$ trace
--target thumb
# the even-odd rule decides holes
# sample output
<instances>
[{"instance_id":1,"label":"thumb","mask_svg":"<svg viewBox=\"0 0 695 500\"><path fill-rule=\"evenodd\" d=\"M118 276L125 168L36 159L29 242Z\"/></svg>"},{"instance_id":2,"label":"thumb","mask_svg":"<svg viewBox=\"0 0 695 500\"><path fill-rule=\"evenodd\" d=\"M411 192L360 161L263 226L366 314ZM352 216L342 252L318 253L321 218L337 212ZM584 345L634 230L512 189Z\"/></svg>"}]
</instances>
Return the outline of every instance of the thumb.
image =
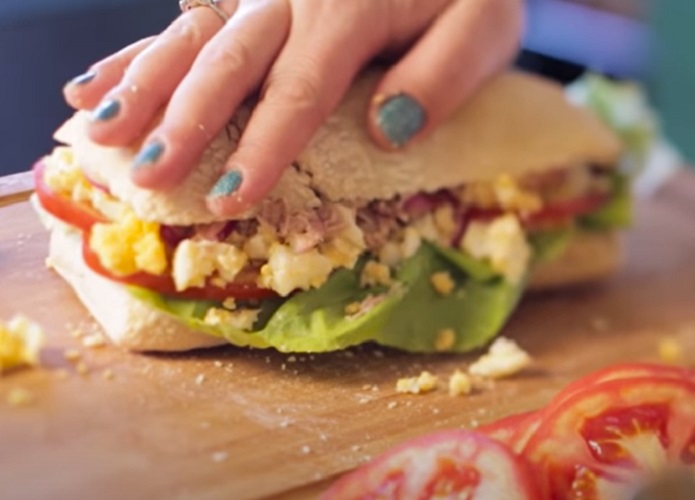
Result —
<instances>
[{"instance_id":1,"label":"thumb","mask_svg":"<svg viewBox=\"0 0 695 500\"><path fill-rule=\"evenodd\" d=\"M379 145L387 149L399 149L425 136L459 107L489 77L507 65L517 51L522 29L523 7L521 0L468 0L463 2L455 1L440 15L406 55L386 73L377 87L370 106L368 125L370 134Z\"/></svg>"}]
</instances>

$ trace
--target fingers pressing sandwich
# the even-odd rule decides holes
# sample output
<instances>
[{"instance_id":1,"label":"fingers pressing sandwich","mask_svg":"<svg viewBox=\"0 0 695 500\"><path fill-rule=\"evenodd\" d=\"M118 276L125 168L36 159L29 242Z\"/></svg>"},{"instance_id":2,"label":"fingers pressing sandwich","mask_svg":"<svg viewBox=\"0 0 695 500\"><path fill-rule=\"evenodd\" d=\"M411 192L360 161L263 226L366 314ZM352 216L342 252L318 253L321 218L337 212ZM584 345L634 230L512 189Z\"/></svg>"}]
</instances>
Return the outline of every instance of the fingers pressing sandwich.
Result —
<instances>
[{"instance_id":1,"label":"fingers pressing sandwich","mask_svg":"<svg viewBox=\"0 0 695 500\"><path fill-rule=\"evenodd\" d=\"M384 149L399 149L424 136L442 122L457 108L490 76L504 67L517 51L522 25L522 6L519 0L470 0L451 3L408 52L385 76L375 92L370 109L369 130L374 140Z\"/></svg>"},{"instance_id":2,"label":"fingers pressing sandwich","mask_svg":"<svg viewBox=\"0 0 695 500\"><path fill-rule=\"evenodd\" d=\"M66 100L79 109L92 109L91 139L104 145L124 146L139 145L132 172L134 183L146 188L163 189L174 186L190 173L213 138L225 127L244 97L260 89L260 98L222 177L208 196L209 209L221 215L233 215L260 201L275 185L285 169L295 160L321 125L333 111L362 67L377 55L395 51L405 53L380 84L365 118L374 141L386 149L402 148L431 131L457 107L492 73L502 68L513 55L520 36L522 0L430 0L426 2L394 0L338 2L294 0L222 0L216 4L231 18L224 24L212 8L194 8L180 16L158 38L144 40L103 61L66 86Z\"/></svg>"}]
</instances>

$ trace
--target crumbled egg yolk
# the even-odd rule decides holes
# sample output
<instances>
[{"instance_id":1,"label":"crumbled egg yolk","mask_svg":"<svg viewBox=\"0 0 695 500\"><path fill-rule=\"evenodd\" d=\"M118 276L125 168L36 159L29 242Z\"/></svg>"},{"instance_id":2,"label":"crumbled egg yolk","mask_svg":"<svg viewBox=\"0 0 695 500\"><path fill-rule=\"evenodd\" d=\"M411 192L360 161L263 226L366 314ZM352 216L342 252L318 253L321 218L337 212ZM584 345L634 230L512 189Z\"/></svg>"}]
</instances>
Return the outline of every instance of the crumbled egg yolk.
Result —
<instances>
[{"instance_id":1,"label":"crumbled egg yolk","mask_svg":"<svg viewBox=\"0 0 695 500\"><path fill-rule=\"evenodd\" d=\"M435 350L442 352L447 351L453 348L456 342L456 333L452 328L447 328L438 332L438 333L435 339Z\"/></svg>"},{"instance_id":2,"label":"crumbled egg yolk","mask_svg":"<svg viewBox=\"0 0 695 500\"><path fill-rule=\"evenodd\" d=\"M24 316L19 315L14 317L4 324L0 321L0 374L6 371L26 365L36 365L39 360L39 353L44 341L44 335L41 327Z\"/></svg>"},{"instance_id":3,"label":"crumbled egg yolk","mask_svg":"<svg viewBox=\"0 0 695 500\"><path fill-rule=\"evenodd\" d=\"M474 390L473 381L469 375L459 370L457 370L449 377L449 394L452 396L468 395Z\"/></svg>"},{"instance_id":4,"label":"crumbled egg yolk","mask_svg":"<svg viewBox=\"0 0 695 500\"><path fill-rule=\"evenodd\" d=\"M278 243L273 243L270 248L268 262L261 267L259 281L261 286L273 289L284 297L296 289L306 290L319 287L325 282L334 267L333 263L327 256L323 255L315 248L306 252L296 253L289 247Z\"/></svg>"},{"instance_id":5,"label":"crumbled egg yolk","mask_svg":"<svg viewBox=\"0 0 695 500\"><path fill-rule=\"evenodd\" d=\"M530 261L531 251L524 232L516 216L509 214L488 221L472 221L461 242L461 248L475 258L488 261L493 269L503 275L510 282L516 284L520 282L526 273Z\"/></svg>"},{"instance_id":6,"label":"crumbled egg yolk","mask_svg":"<svg viewBox=\"0 0 695 500\"><path fill-rule=\"evenodd\" d=\"M430 277L430 281L433 287L439 294L443 296L447 296L451 294L455 287L455 283L450 274L444 271L434 273Z\"/></svg>"},{"instance_id":7,"label":"crumbled egg yolk","mask_svg":"<svg viewBox=\"0 0 695 500\"><path fill-rule=\"evenodd\" d=\"M396 388L396 392L401 393L422 394L433 391L436 387L439 379L434 375L427 371L422 371L418 377L412 377L402 378L397 381Z\"/></svg>"},{"instance_id":8,"label":"crumbled egg yolk","mask_svg":"<svg viewBox=\"0 0 695 500\"><path fill-rule=\"evenodd\" d=\"M512 340L504 337L498 337L490 347L488 353L482 356L468 368L471 375L493 379L498 378L503 378L514 374L524 369L531 363L531 357Z\"/></svg>"},{"instance_id":9,"label":"crumbled egg yolk","mask_svg":"<svg viewBox=\"0 0 695 500\"><path fill-rule=\"evenodd\" d=\"M95 224L92 228L89 243L91 248L97 255L102 266L118 275L126 275L141 271L157 275L163 274L168 267L165 245L160 235L160 224L153 222L145 222L138 219L130 209L124 209L120 217L113 222Z\"/></svg>"},{"instance_id":10,"label":"crumbled egg yolk","mask_svg":"<svg viewBox=\"0 0 695 500\"><path fill-rule=\"evenodd\" d=\"M387 286L391 284L391 275L389 267L383 264L370 259L365 265L362 272L360 282L362 287L368 287L380 285Z\"/></svg>"},{"instance_id":11,"label":"crumbled egg yolk","mask_svg":"<svg viewBox=\"0 0 695 500\"><path fill-rule=\"evenodd\" d=\"M230 311L226 309L216 308L210 308L206 313L204 320L205 323L212 326L227 325L245 331L251 331L258 318L260 309L242 309L234 311Z\"/></svg>"},{"instance_id":12,"label":"crumbled egg yolk","mask_svg":"<svg viewBox=\"0 0 695 500\"><path fill-rule=\"evenodd\" d=\"M466 186L462 193L461 198L464 203L469 203L484 208L490 208L497 207L507 210L512 210L524 213L530 213L541 209L543 205L542 200L538 194L525 190L509 175L501 175L492 182L488 182L472 183Z\"/></svg>"},{"instance_id":13,"label":"crumbled egg yolk","mask_svg":"<svg viewBox=\"0 0 695 500\"><path fill-rule=\"evenodd\" d=\"M221 284L232 282L248 261L248 256L235 246L220 242L203 240L192 240L188 239L181 242L177 247L174 254L172 264L172 276L177 290L181 291L191 287L203 287L208 277L216 277Z\"/></svg>"},{"instance_id":14,"label":"crumbled egg yolk","mask_svg":"<svg viewBox=\"0 0 695 500\"><path fill-rule=\"evenodd\" d=\"M94 188L85 176L82 170L76 162L72 149L67 147L56 147L52 153L45 161L44 182L55 192L69 197L76 202L90 205L111 219L116 218L125 205L102 190Z\"/></svg>"},{"instance_id":15,"label":"crumbled egg yolk","mask_svg":"<svg viewBox=\"0 0 695 500\"><path fill-rule=\"evenodd\" d=\"M351 269L355 264L360 256L364 251L366 247L363 233L357 224L354 210L346 207L336 206L335 209L339 214L345 225L335 236L325 243L319 246L321 253L327 257L332 263L334 267L343 267Z\"/></svg>"}]
</instances>

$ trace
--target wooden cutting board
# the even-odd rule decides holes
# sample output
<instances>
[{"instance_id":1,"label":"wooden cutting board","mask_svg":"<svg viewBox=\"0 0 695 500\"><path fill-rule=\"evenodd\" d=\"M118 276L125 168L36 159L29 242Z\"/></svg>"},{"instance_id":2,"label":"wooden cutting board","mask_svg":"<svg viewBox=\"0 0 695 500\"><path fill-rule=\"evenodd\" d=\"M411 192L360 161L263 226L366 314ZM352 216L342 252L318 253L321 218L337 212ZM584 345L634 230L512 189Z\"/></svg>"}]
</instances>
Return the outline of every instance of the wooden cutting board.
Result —
<instances>
[{"instance_id":1,"label":"wooden cutting board","mask_svg":"<svg viewBox=\"0 0 695 500\"><path fill-rule=\"evenodd\" d=\"M629 255L625 269L614 279L600 286L528 297L504 332L534 355L534 367L517 377L497 383L494 389L466 397L450 397L444 387L451 372L474 359L474 355L410 355L371 346L328 355L292 356L230 347L183 355L133 355L112 347L86 349L71 335L77 328L88 332L96 328L64 282L44 266L47 236L25 200L30 184L25 174L0 180L0 319L21 311L43 324L49 338L40 369L19 371L0 378L0 496L4 499L160 499L311 498L337 476L405 438L446 427L472 427L515 412L536 408L546 403L561 386L591 370L622 360L656 360L659 340L671 336L683 346L687 364L695 365L695 175L683 171L653 198L638 205L638 225L628 234ZM442 388L427 395L399 395L394 391L397 378L415 375L426 369L441 377ZM36 396L32 405L17 408L5 403L8 392L20 386ZM63 354L66 348L78 348L89 373L80 376Z\"/></svg>"}]
</instances>

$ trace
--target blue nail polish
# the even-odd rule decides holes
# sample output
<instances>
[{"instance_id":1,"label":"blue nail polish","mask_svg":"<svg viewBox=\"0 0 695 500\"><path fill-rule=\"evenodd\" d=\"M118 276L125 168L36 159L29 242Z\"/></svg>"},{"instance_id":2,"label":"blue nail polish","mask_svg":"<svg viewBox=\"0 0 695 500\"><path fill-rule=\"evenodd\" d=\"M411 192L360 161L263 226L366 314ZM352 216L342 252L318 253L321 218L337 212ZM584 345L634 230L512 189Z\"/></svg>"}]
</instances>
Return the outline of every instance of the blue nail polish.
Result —
<instances>
[{"instance_id":1,"label":"blue nail polish","mask_svg":"<svg viewBox=\"0 0 695 500\"><path fill-rule=\"evenodd\" d=\"M156 140L151 142L142 148L140 150L134 160L132 167L134 169L139 169L143 167L150 166L158 161L165 149L164 145Z\"/></svg>"},{"instance_id":2,"label":"blue nail polish","mask_svg":"<svg viewBox=\"0 0 695 500\"><path fill-rule=\"evenodd\" d=\"M111 119L118 115L121 106L118 100L106 100L99 104L99 106L92 112L91 119L95 121L106 121Z\"/></svg>"},{"instance_id":3,"label":"blue nail polish","mask_svg":"<svg viewBox=\"0 0 695 500\"><path fill-rule=\"evenodd\" d=\"M236 170L232 170L225 173L217 182L210 191L209 196L212 197L223 197L228 196L237 191L241 184L243 179L241 172Z\"/></svg>"},{"instance_id":4,"label":"blue nail polish","mask_svg":"<svg viewBox=\"0 0 695 500\"><path fill-rule=\"evenodd\" d=\"M406 94L399 94L388 98L380 105L377 115L377 123L384 135L391 144L396 147L401 147L407 143L415 134L421 130L425 123L426 117L425 111L419 103L413 98Z\"/></svg>"},{"instance_id":5,"label":"blue nail polish","mask_svg":"<svg viewBox=\"0 0 695 500\"><path fill-rule=\"evenodd\" d=\"M90 72L85 73L74 78L70 80L69 84L76 85L81 86L79 85L84 85L92 81L96 76L95 72L90 71Z\"/></svg>"}]
</instances>

